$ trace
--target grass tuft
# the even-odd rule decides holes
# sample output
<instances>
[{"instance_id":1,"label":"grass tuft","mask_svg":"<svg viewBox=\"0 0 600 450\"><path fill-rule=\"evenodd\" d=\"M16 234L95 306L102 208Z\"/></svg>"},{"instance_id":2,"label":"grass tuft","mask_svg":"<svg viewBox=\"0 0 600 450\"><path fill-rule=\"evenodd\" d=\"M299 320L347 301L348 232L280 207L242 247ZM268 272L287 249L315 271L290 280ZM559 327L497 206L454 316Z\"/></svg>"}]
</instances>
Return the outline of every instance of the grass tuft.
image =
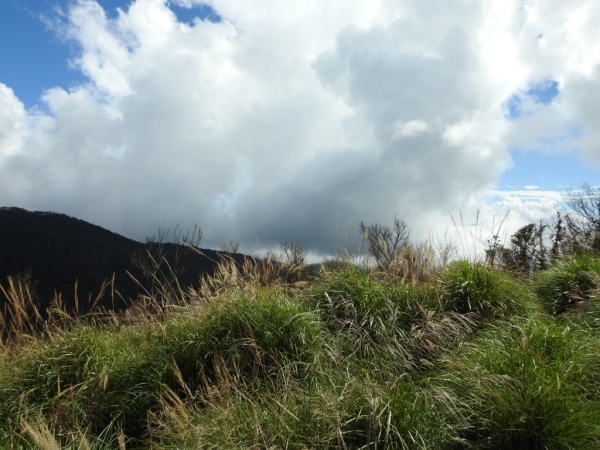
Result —
<instances>
[{"instance_id":1,"label":"grass tuft","mask_svg":"<svg viewBox=\"0 0 600 450\"><path fill-rule=\"evenodd\" d=\"M462 434L475 448L498 449L595 448L600 444L600 412L598 392L600 362L597 351L597 334L571 325L560 324L542 316L535 316L528 319L512 319L498 323L481 332L476 338L445 357L445 370L434 378L433 383L453 393L460 403L463 414L469 418L469 428Z\"/></svg>"},{"instance_id":2,"label":"grass tuft","mask_svg":"<svg viewBox=\"0 0 600 450\"><path fill-rule=\"evenodd\" d=\"M600 272L600 258L585 254L559 260L553 267L539 274L535 281L535 291L547 310L554 315L563 313L576 304L590 299L595 288L599 288Z\"/></svg>"},{"instance_id":3,"label":"grass tuft","mask_svg":"<svg viewBox=\"0 0 600 450\"><path fill-rule=\"evenodd\" d=\"M480 262L472 262L461 260L448 265L441 275L441 283L445 288L444 308L461 314L470 313L476 313L486 318L525 313L532 303L528 301L528 292L524 284L504 273L489 267Z\"/></svg>"},{"instance_id":4,"label":"grass tuft","mask_svg":"<svg viewBox=\"0 0 600 450\"><path fill-rule=\"evenodd\" d=\"M198 387L206 381L214 382L225 369L235 378L265 376L276 372L284 365L293 364L299 374L307 364L314 364L319 342L320 326L310 311L278 290L262 289L253 296L242 293L221 298L181 316L175 316L164 324L165 333L171 353L183 378Z\"/></svg>"}]
</instances>

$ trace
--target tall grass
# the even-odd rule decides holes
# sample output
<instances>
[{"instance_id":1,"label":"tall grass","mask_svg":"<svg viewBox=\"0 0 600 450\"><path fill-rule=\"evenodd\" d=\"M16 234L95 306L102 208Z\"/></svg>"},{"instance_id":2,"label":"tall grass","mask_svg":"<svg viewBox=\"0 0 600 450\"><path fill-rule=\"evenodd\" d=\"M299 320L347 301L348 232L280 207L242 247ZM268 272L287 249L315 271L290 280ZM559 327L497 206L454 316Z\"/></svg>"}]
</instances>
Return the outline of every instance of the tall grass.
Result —
<instances>
[{"instance_id":1,"label":"tall grass","mask_svg":"<svg viewBox=\"0 0 600 450\"><path fill-rule=\"evenodd\" d=\"M527 289L523 283L500 271L487 266L480 262L473 262L461 260L450 264L442 271L441 282L445 290L445 308L463 314L469 312L474 312L485 317L500 316L524 313L530 305L530 297Z\"/></svg>"},{"instance_id":2,"label":"tall grass","mask_svg":"<svg viewBox=\"0 0 600 450\"><path fill-rule=\"evenodd\" d=\"M27 337L31 337L35 336L44 324L43 319L37 306L38 301L34 286L30 275L26 274L21 276L16 277L8 276L6 287L0 284L0 293L4 298L2 304L4 309L0 311L0 345L4 345L8 341L12 341Z\"/></svg>"},{"instance_id":3,"label":"tall grass","mask_svg":"<svg viewBox=\"0 0 600 450\"><path fill-rule=\"evenodd\" d=\"M4 356L14 369L1 371L3 395L0 401L0 416L6 420L24 412L37 410L46 416L50 425L63 440L69 440L78 429L87 429L96 436L108 429L121 430L128 436L139 439L146 435L148 412L159 407L165 389L196 395L204 402L216 384L250 385L261 378L275 376L283 368L296 376L303 376L309 367L315 367L316 359L315 345L319 337L320 326L303 306L281 293L266 289L253 297L243 294L234 295L194 307L188 307L154 322L143 321L130 326L83 324L72 329L56 332L49 340L37 341L23 347L20 353Z\"/></svg>"},{"instance_id":4,"label":"tall grass","mask_svg":"<svg viewBox=\"0 0 600 450\"><path fill-rule=\"evenodd\" d=\"M313 284L305 296L305 300L318 311L320 319L341 341L343 354L359 356L367 365L373 363L381 369L390 370L414 370L421 364L423 355L428 353L457 337L463 337L477 328L478 317L452 314L445 307L443 290L439 284L431 283L418 285L412 283L406 284L391 280L386 276L379 278L379 272L350 266L342 270L323 273L320 281Z\"/></svg>"},{"instance_id":5,"label":"tall grass","mask_svg":"<svg viewBox=\"0 0 600 450\"><path fill-rule=\"evenodd\" d=\"M319 343L320 324L316 322L314 314L278 290L264 289L252 296L244 293L223 297L189 312L174 316L163 324L165 344L170 347L170 353L184 378L198 387L207 381L212 382L218 378L220 370L228 370L234 379L259 378L277 373L282 366L293 367L294 373L303 374L307 366L318 364L316 347Z\"/></svg>"},{"instance_id":6,"label":"tall grass","mask_svg":"<svg viewBox=\"0 0 600 450\"><path fill-rule=\"evenodd\" d=\"M457 351L449 353L444 359L445 370L435 377L433 383L451 391L458 398L459 410L468 417L469 427L463 434L473 448L500 449L572 449L597 448L600 443L600 407L599 401L600 364L597 334L572 325L560 324L539 314L526 319L510 319L491 326Z\"/></svg>"},{"instance_id":7,"label":"tall grass","mask_svg":"<svg viewBox=\"0 0 600 450\"><path fill-rule=\"evenodd\" d=\"M559 260L550 269L540 273L537 277L535 285L536 292L548 311L555 315L562 313L574 305L587 300L591 298L594 290L600 286L600 258L587 254L583 254Z\"/></svg>"},{"instance_id":8,"label":"tall grass","mask_svg":"<svg viewBox=\"0 0 600 450\"><path fill-rule=\"evenodd\" d=\"M408 278L349 260L325 265L316 278L302 262L223 258L213 276L205 276L197 290L168 281L163 290L160 279L123 314L97 310L82 314L62 308L58 296L47 316L36 310L35 292L22 280L10 280L1 293L9 300L2 314L4 332L0 349L0 448L85 449L163 448L178 449L256 448L391 449L586 449L600 446L600 360L595 260L566 260L539 277L534 288L548 312L539 307L528 284L475 260L450 262L424 277ZM556 319L551 314L558 294L568 290L586 299ZM591 276L585 286L580 275Z\"/></svg>"}]
</instances>

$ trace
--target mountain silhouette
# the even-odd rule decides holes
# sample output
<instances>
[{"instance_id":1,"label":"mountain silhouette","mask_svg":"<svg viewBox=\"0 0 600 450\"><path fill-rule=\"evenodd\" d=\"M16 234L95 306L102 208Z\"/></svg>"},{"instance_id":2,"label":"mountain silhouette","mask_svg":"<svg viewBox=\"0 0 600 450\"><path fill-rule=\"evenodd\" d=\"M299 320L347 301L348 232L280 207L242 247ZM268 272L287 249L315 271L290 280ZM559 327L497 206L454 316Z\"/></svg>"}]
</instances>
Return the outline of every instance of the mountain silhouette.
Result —
<instances>
[{"instance_id":1,"label":"mountain silhouette","mask_svg":"<svg viewBox=\"0 0 600 450\"><path fill-rule=\"evenodd\" d=\"M133 263L133 258L147 255L147 250L156 250L159 243L142 243L132 240L93 224L62 214L50 212L32 212L16 207L1 207L0 212L0 284L7 286L7 276L21 276L28 274L35 285L40 311L44 311L58 292L62 294L62 300L70 312L75 306L75 284L77 280L77 295L79 307L85 309L90 298L95 299L104 281L114 279L114 289L119 295L105 295L99 305L108 308L123 309L144 290L127 273L131 274L147 289L149 280L141 269ZM183 264L179 281L181 286L198 285L200 276L205 273L212 274L222 252L202 248L203 256L180 244L162 243L162 248L170 264L175 264L176 255L183 256L180 260ZM242 260L244 256L239 254L231 255L237 260ZM0 306L5 302L4 297L0 292Z\"/></svg>"}]
</instances>

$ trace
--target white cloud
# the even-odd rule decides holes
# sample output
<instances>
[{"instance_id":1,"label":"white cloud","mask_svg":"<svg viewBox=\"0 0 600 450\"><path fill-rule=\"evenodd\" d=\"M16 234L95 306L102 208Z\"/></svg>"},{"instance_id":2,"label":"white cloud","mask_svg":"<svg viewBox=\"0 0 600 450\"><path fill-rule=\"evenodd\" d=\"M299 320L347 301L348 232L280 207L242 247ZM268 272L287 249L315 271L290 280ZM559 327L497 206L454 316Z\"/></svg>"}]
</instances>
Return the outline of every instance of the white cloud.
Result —
<instances>
[{"instance_id":1,"label":"white cloud","mask_svg":"<svg viewBox=\"0 0 600 450\"><path fill-rule=\"evenodd\" d=\"M521 227L530 223L543 223L551 225L556 216L557 207L563 206L561 193L554 191L499 191L489 190L486 195L486 199L483 203L467 202L458 210L452 211L445 216L441 214L431 216L430 221L434 236L444 236L447 241L453 240L457 245L459 255L467 258L480 257L489 241L493 236L497 235L503 245L510 245L510 236ZM451 214L452 218L452 225L448 226L447 216Z\"/></svg>"},{"instance_id":2,"label":"white cloud","mask_svg":"<svg viewBox=\"0 0 600 450\"><path fill-rule=\"evenodd\" d=\"M503 191L493 190L489 192L489 194L500 198L504 201L509 202L527 200L547 200L556 203L562 201L562 192L556 191L540 191L537 186L526 186L524 191L518 190Z\"/></svg>"},{"instance_id":3,"label":"white cloud","mask_svg":"<svg viewBox=\"0 0 600 450\"><path fill-rule=\"evenodd\" d=\"M496 215L509 213L503 225L504 231L507 236L528 223L537 223L541 222L550 223L556 216L556 209L563 206L562 193L554 191L531 191L490 191L489 195L491 199L486 205L486 210L487 214L492 213Z\"/></svg>"},{"instance_id":4,"label":"white cloud","mask_svg":"<svg viewBox=\"0 0 600 450\"><path fill-rule=\"evenodd\" d=\"M410 137L418 135L428 130L429 126L426 122L419 120L411 120L404 123L400 121L396 122L393 126L393 131L392 140L400 139L403 137Z\"/></svg>"},{"instance_id":5,"label":"white cloud","mask_svg":"<svg viewBox=\"0 0 600 450\"><path fill-rule=\"evenodd\" d=\"M70 8L63 33L80 49L72 61L90 80L68 91L57 86L43 96L49 113L26 112L11 90L0 84L0 204L64 212L139 239L161 227L201 225L208 247L221 241L241 239L243 250L253 250L256 236L264 247L289 239L318 252L333 252L344 239L344 230L354 239L359 220L390 223L395 214L409 223L415 236L426 236L433 222L451 211L481 203L503 170L510 166L510 145L531 148L547 140L567 142L571 151L579 144L588 161L599 162L598 90L600 57L597 34L592 24L600 18L595 2L538 2L519 10L520 2L457 0L356 1L351 9L345 1L212 0L211 4L223 22L196 21L193 26L179 22L164 0L138 0L111 20L94 0L79 0ZM529 115L510 121L505 118L507 99L545 78L560 81L560 93L550 105L530 105ZM520 212L515 222L528 217L526 210L549 212L550 198L530 199L513 195L487 205L494 210L507 206ZM180 0L176 3L189 7L200 4L199 0Z\"/></svg>"},{"instance_id":6,"label":"white cloud","mask_svg":"<svg viewBox=\"0 0 600 450\"><path fill-rule=\"evenodd\" d=\"M0 119L0 158L15 154L21 150L26 133L27 123L26 112L23 103L15 96L13 90L0 82Z\"/></svg>"},{"instance_id":7,"label":"white cloud","mask_svg":"<svg viewBox=\"0 0 600 450\"><path fill-rule=\"evenodd\" d=\"M600 118L598 107L598 93L600 89L600 36L597 32L597 24L600 19L600 3L588 0L566 3L555 0L542 2L538 0L523 8L524 21L519 33L512 33L520 48L516 53L520 66L527 69L527 75L518 83L521 90L541 80L550 78L560 83L560 91L552 105L528 105L535 110L530 116L512 124L508 139L508 144L525 149L536 148L552 152L575 151L580 153L584 161L600 169Z\"/></svg>"}]
</instances>

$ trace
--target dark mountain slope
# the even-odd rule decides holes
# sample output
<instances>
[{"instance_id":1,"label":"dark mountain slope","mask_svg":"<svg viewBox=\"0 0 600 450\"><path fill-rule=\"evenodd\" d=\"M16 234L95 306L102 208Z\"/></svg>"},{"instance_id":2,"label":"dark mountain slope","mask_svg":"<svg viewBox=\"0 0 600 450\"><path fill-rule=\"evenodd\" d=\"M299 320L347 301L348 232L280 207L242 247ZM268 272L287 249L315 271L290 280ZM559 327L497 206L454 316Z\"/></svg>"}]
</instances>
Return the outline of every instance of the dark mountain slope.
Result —
<instances>
[{"instance_id":1,"label":"dark mountain slope","mask_svg":"<svg viewBox=\"0 0 600 450\"><path fill-rule=\"evenodd\" d=\"M18 208L0 208L0 283L6 286L7 276L14 276L30 272L33 280L37 283L36 288L43 310L54 297L54 292L62 292L63 300L70 309L74 306L74 282L78 279L78 295L81 305L85 307L89 295L95 296L99 291L104 280L109 279L115 274L115 287L125 300L135 298L141 290L125 272L130 271L139 281L144 282L144 276L131 260L135 252L144 252L144 244L129 239L90 223L61 214L46 212L31 212ZM186 257L186 269L180 278L182 285L197 284L200 274L204 272L212 273L219 254L212 250L202 250L206 257L191 253ZM164 244L170 260L176 252L176 244ZM112 301L108 294L101 305L112 308ZM115 307L119 309L127 306L124 302L116 300ZM0 304L5 299L0 294Z\"/></svg>"}]
</instances>

